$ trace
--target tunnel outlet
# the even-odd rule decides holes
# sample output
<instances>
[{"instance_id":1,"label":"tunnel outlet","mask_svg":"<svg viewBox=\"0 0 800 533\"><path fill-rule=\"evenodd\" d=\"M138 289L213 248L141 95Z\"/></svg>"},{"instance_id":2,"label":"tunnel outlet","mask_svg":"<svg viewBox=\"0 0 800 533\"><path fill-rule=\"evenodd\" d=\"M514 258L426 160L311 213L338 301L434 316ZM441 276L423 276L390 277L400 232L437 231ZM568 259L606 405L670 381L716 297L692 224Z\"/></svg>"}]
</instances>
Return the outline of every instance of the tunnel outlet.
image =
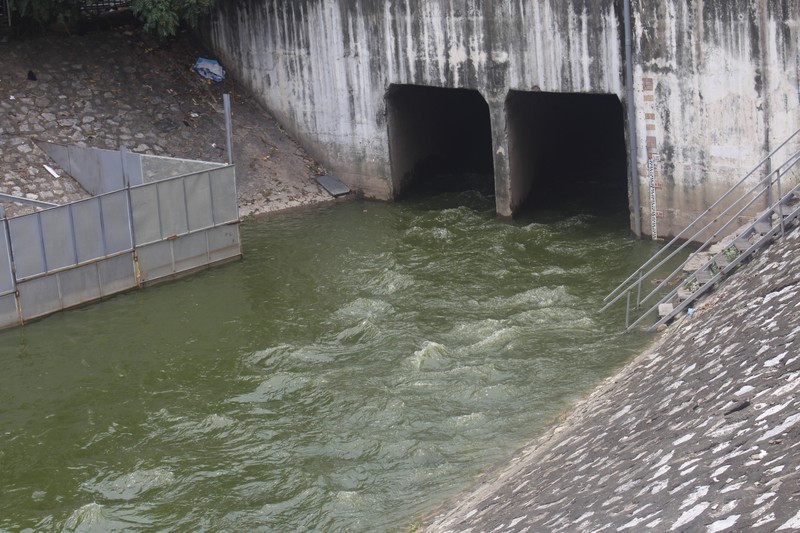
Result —
<instances>
[{"instance_id":1,"label":"tunnel outlet","mask_svg":"<svg viewBox=\"0 0 800 533\"><path fill-rule=\"evenodd\" d=\"M392 85L386 95L393 191L395 199L411 194L429 194L475 190L487 195L494 195L494 170L490 113L488 104L477 90L408 85Z\"/></svg>"},{"instance_id":2,"label":"tunnel outlet","mask_svg":"<svg viewBox=\"0 0 800 533\"><path fill-rule=\"evenodd\" d=\"M628 192L627 150L625 141L624 110L618 97L611 94L559 93L511 91L506 100L507 127L512 198L516 199L516 212L547 209L565 209L607 213L629 211Z\"/></svg>"}]
</instances>

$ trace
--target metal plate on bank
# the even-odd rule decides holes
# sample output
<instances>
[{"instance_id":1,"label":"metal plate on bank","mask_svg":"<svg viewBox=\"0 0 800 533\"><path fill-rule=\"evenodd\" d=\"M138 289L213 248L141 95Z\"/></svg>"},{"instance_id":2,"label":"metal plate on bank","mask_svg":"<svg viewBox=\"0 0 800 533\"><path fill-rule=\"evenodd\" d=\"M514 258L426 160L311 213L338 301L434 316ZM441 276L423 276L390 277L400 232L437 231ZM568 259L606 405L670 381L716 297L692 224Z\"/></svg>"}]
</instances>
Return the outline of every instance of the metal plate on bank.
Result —
<instances>
[{"instance_id":1,"label":"metal plate on bank","mask_svg":"<svg viewBox=\"0 0 800 533\"><path fill-rule=\"evenodd\" d=\"M324 175L316 178L317 182L330 194L334 197L342 196L351 193L350 189L342 182L333 176L329 175Z\"/></svg>"}]
</instances>

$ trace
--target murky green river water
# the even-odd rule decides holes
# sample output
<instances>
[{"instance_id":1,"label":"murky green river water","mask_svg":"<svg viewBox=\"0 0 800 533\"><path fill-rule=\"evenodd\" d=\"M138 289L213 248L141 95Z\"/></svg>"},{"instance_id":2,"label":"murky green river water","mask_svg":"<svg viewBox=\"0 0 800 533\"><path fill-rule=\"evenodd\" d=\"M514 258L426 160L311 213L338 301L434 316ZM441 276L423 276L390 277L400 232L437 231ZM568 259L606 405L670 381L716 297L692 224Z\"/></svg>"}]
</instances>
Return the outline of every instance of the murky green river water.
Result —
<instances>
[{"instance_id":1,"label":"murky green river water","mask_svg":"<svg viewBox=\"0 0 800 533\"><path fill-rule=\"evenodd\" d=\"M348 203L244 224L245 260L175 282L146 289L0 333L0 531L400 531L444 499L467 487L478 473L508 456L569 404L639 351L648 338L622 334L621 312L597 316L601 297L645 258L653 245L629 240L625 216L547 214L507 223L495 219L491 200L467 193L399 204Z\"/></svg>"}]
</instances>

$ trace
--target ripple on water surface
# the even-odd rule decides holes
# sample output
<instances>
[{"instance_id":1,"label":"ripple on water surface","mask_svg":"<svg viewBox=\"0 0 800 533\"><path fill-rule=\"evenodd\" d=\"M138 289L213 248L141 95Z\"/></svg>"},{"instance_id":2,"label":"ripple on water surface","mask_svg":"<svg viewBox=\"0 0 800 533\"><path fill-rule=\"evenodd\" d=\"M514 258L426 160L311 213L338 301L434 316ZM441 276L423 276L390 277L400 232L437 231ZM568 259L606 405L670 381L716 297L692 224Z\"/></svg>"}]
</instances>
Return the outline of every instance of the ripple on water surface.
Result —
<instances>
[{"instance_id":1,"label":"ripple on water surface","mask_svg":"<svg viewBox=\"0 0 800 533\"><path fill-rule=\"evenodd\" d=\"M496 220L490 199L466 193L395 205L352 203L246 223L244 229L245 260L176 282L121 296L1 334L0 417L0 463L5 491L0 506L0 530L24 529L102 531L159 530L365 531L398 530L456 490L463 489L487 466L508 455L572 401L634 353L646 339L621 333L618 316L595 314L603 294L631 271L649 246L627 239L626 219L553 215L510 222Z\"/></svg>"}]
</instances>

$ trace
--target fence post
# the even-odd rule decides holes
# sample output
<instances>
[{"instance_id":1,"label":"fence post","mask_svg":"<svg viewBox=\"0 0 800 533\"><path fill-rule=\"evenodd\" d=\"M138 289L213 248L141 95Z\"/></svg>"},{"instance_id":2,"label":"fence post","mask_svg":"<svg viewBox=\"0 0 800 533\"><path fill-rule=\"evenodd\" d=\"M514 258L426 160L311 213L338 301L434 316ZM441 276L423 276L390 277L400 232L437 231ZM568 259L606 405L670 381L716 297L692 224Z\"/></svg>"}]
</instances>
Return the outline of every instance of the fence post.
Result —
<instances>
[{"instance_id":1,"label":"fence post","mask_svg":"<svg viewBox=\"0 0 800 533\"><path fill-rule=\"evenodd\" d=\"M11 235L8 220L3 212L0 218L0 224L2 224L2 239L4 239L6 243L8 256L8 260L11 276L11 283L16 304L19 325L24 325L24 318L21 305L19 292L17 283L15 263L14 261L13 250L11 243Z\"/></svg>"},{"instance_id":2,"label":"fence post","mask_svg":"<svg viewBox=\"0 0 800 533\"><path fill-rule=\"evenodd\" d=\"M135 278L137 287L142 287L142 280L141 271L138 259L138 254L135 231L134 224L134 217L130 183L125 187L128 210L128 215L129 231L131 247L131 253L133 264Z\"/></svg>"},{"instance_id":3,"label":"fence post","mask_svg":"<svg viewBox=\"0 0 800 533\"><path fill-rule=\"evenodd\" d=\"M226 136L228 159L228 164L233 165L232 127L231 106L230 94L226 93L223 96L225 114L226 128Z\"/></svg>"}]
</instances>

